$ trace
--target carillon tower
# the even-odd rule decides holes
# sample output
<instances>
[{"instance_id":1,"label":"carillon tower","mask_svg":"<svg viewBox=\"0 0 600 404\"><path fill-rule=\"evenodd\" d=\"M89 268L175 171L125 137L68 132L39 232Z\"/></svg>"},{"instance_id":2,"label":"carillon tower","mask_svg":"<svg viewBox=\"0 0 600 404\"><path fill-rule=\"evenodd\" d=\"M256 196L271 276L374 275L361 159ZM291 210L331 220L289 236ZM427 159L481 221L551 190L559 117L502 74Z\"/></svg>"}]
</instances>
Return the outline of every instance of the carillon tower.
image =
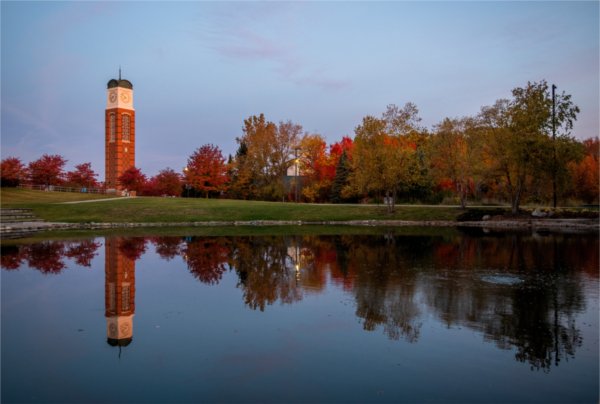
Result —
<instances>
[{"instance_id":1,"label":"carillon tower","mask_svg":"<svg viewBox=\"0 0 600 404\"><path fill-rule=\"evenodd\" d=\"M135 260L126 256L119 250L122 244L122 240L115 238L106 238L105 245L105 315L107 323L107 343L113 346L126 346L131 343L133 334L133 319L135 312Z\"/></svg>"},{"instance_id":2,"label":"carillon tower","mask_svg":"<svg viewBox=\"0 0 600 404\"><path fill-rule=\"evenodd\" d=\"M107 84L107 104L105 114L105 182L107 190L123 190L118 181L118 177L129 168L135 166L135 111L133 107L133 86L131 82L121 78L121 73L119 68L119 79L111 79Z\"/></svg>"}]
</instances>

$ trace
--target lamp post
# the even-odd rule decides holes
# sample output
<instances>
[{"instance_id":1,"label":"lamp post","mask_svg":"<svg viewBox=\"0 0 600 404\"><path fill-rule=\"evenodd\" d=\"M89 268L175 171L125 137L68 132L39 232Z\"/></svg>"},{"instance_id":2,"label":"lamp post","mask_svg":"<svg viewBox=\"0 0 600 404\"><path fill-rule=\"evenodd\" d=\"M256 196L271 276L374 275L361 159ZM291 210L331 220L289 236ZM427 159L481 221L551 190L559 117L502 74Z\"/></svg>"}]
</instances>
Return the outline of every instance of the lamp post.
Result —
<instances>
[{"instance_id":1,"label":"lamp post","mask_svg":"<svg viewBox=\"0 0 600 404\"><path fill-rule=\"evenodd\" d=\"M298 200L298 176L299 172L298 165L299 165L298 152L299 148L295 147L294 149L295 153L295 158L294 162L295 166L295 182L294 180L295 188L295 201L297 204Z\"/></svg>"},{"instance_id":2,"label":"lamp post","mask_svg":"<svg viewBox=\"0 0 600 404\"><path fill-rule=\"evenodd\" d=\"M183 168L184 174L184 178L185 182L184 186L186 191L186 198L190 197L189 196L189 186L187 178L187 175L189 170L187 166Z\"/></svg>"},{"instance_id":3,"label":"lamp post","mask_svg":"<svg viewBox=\"0 0 600 404\"><path fill-rule=\"evenodd\" d=\"M555 210L557 206L556 181L556 172L557 168L556 153L556 143L555 139L556 135L556 123L555 118L556 120L555 95L555 91L557 87L553 83L552 88L552 123L553 145L553 165L552 169L553 179L553 206Z\"/></svg>"}]
</instances>

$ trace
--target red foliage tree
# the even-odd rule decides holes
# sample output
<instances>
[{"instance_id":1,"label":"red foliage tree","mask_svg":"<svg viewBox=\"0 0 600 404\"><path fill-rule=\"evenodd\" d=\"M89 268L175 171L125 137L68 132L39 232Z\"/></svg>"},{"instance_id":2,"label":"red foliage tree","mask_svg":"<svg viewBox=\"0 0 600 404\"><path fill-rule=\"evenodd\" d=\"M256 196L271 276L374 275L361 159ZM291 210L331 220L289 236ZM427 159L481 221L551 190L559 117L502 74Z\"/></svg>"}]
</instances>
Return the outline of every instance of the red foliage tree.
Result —
<instances>
[{"instance_id":1,"label":"red foliage tree","mask_svg":"<svg viewBox=\"0 0 600 404\"><path fill-rule=\"evenodd\" d=\"M203 192L208 199L209 192L218 192L225 191L229 180L228 175L228 169L221 151L218 147L211 144L207 144L197 149L188 159L187 166L184 173L185 183L192 186L196 191Z\"/></svg>"},{"instance_id":2,"label":"red foliage tree","mask_svg":"<svg viewBox=\"0 0 600 404\"><path fill-rule=\"evenodd\" d=\"M570 167L571 175L573 179L574 191L575 196L583 200L588 203L598 202L599 198L600 165L599 160L600 146L599 137L586 139L583 143L586 153L584 158L578 163L573 163Z\"/></svg>"},{"instance_id":3,"label":"red foliage tree","mask_svg":"<svg viewBox=\"0 0 600 404\"><path fill-rule=\"evenodd\" d=\"M143 190L146 184L147 180L146 176L142 173L140 169L135 167L130 167L121 174L118 179L120 185L128 190L139 192Z\"/></svg>"},{"instance_id":4,"label":"red foliage tree","mask_svg":"<svg viewBox=\"0 0 600 404\"><path fill-rule=\"evenodd\" d=\"M147 183L144 191L144 195L151 195L160 196L164 195L173 196L177 196L181 194L182 184L181 179L181 175L177 173L171 168L167 168L162 170L155 176L150 179Z\"/></svg>"},{"instance_id":5,"label":"red foliage tree","mask_svg":"<svg viewBox=\"0 0 600 404\"><path fill-rule=\"evenodd\" d=\"M31 182L36 185L43 185L47 186L52 185L61 185L64 178L63 168L67 161L61 155L51 155L45 154L40 158L28 164Z\"/></svg>"},{"instance_id":6,"label":"red foliage tree","mask_svg":"<svg viewBox=\"0 0 600 404\"><path fill-rule=\"evenodd\" d=\"M85 187L90 188L97 187L98 183L96 178L99 174L95 173L91 167L91 162L86 163L80 164L75 166L75 170L71 171L66 174L66 181L69 186L78 187Z\"/></svg>"},{"instance_id":7,"label":"red foliage tree","mask_svg":"<svg viewBox=\"0 0 600 404\"><path fill-rule=\"evenodd\" d=\"M342 154L345 150L347 158L351 159L353 149L354 145L353 141L350 137L344 136L341 141L330 145L330 156L334 161L334 167L337 165Z\"/></svg>"},{"instance_id":8,"label":"red foliage tree","mask_svg":"<svg viewBox=\"0 0 600 404\"><path fill-rule=\"evenodd\" d=\"M0 180L0 185L4 187L13 187L18 186L21 182L25 180L27 176L27 172L26 168L19 158L13 157L7 157L1 161L0 172L1 177Z\"/></svg>"}]
</instances>

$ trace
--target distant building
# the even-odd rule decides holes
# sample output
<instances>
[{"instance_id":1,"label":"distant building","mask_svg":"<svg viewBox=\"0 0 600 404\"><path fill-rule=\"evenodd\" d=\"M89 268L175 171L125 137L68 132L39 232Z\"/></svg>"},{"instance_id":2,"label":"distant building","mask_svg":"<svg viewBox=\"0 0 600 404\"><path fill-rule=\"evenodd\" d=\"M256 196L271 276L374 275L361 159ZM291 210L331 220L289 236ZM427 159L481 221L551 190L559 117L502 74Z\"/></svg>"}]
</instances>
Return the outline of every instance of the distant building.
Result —
<instances>
[{"instance_id":1,"label":"distant building","mask_svg":"<svg viewBox=\"0 0 600 404\"><path fill-rule=\"evenodd\" d=\"M133 86L131 82L122 78L119 71L119 79L111 79L107 84L107 104L105 112L105 182L107 191L119 191L123 189L118 182L119 176L129 168L135 166L135 111L133 107Z\"/></svg>"}]
</instances>

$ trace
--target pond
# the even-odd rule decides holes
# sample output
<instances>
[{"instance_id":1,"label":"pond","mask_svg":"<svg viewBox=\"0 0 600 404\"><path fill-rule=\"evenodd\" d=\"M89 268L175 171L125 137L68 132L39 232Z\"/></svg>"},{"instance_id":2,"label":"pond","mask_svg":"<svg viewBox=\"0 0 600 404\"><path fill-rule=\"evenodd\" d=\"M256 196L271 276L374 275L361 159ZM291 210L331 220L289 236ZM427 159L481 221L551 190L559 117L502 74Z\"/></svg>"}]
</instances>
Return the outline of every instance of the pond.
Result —
<instances>
[{"instance_id":1,"label":"pond","mask_svg":"<svg viewBox=\"0 0 600 404\"><path fill-rule=\"evenodd\" d=\"M526 232L485 233L481 231L383 230L371 234L206 236L95 236L24 243L2 243L1 329L2 402L487 402L598 402L599 234L533 234Z\"/></svg>"}]
</instances>

